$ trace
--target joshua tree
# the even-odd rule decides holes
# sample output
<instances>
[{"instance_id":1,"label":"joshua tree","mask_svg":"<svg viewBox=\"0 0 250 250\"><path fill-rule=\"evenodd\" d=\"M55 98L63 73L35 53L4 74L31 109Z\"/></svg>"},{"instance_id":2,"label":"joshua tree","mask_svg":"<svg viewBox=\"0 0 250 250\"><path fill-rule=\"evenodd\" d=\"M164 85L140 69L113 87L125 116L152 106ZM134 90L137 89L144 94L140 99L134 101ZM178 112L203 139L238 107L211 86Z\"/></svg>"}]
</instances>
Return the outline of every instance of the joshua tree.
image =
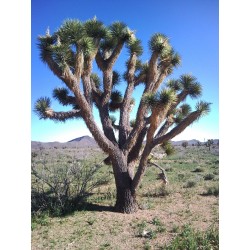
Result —
<instances>
[{"instance_id":1,"label":"joshua tree","mask_svg":"<svg viewBox=\"0 0 250 250\"><path fill-rule=\"evenodd\" d=\"M65 88L57 88L53 90L53 97L63 105L71 105L72 109L66 112L56 112L51 107L51 100L47 97L42 97L36 101L34 110L41 119L50 119L56 121L64 121L75 118L83 119L94 138L100 147L108 156L105 162L112 165L117 191L115 209L120 212L133 213L138 209L136 198L136 191L147 167L147 159L154 147L172 139L192 123L210 111L210 103L199 101L193 112L188 104L183 103L188 95L193 99L201 96L202 88L194 76L187 74L181 75L178 80L171 79L166 83L164 81L180 63L180 57L171 46L168 37L160 33L155 33L149 40L150 59L144 63L139 59L143 52L140 40L136 39L135 32L131 30L122 22L114 22L108 27L95 18L84 22L77 20L66 20L60 28L52 34L47 30L46 35L38 37L38 45L41 59L58 78L65 84ZM120 74L114 70L115 63L124 46L128 52L128 59L125 64L125 69L122 80L127 84L124 92L119 92L117 86L121 78ZM144 90L142 97L138 102L138 108L135 120L131 120L130 114L135 101L132 97L133 92L138 85L143 85ZM101 130L98 126L92 113L95 106L99 112L102 128ZM110 114L115 111L119 112L118 121ZM96 63L99 69L97 73L93 73L93 63Z\"/></svg>"}]
</instances>

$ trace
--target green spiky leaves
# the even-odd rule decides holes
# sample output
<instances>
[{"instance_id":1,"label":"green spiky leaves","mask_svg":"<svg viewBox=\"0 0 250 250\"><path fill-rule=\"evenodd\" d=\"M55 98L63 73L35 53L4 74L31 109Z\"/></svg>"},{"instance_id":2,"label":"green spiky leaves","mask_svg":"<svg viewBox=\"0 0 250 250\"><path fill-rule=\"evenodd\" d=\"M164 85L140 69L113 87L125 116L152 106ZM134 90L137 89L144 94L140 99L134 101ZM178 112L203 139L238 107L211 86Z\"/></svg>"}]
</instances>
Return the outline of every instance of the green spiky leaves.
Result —
<instances>
[{"instance_id":1,"label":"green spiky leaves","mask_svg":"<svg viewBox=\"0 0 250 250\"><path fill-rule=\"evenodd\" d=\"M54 98L59 101L60 104L65 105L75 105L75 99L74 97L69 95L69 90L65 88L55 88L53 91L53 98Z\"/></svg>"},{"instance_id":2,"label":"green spiky leaves","mask_svg":"<svg viewBox=\"0 0 250 250\"><path fill-rule=\"evenodd\" d=\"M176 52L175 52L172 54L171 63L173 67L177 67L181 65L181 56Z\"/></svg>"},{"instance_id":3,"label":"green spiky leaves","mask_svg":"<svg viewBox=\"0 0 250 250\"><path fill-rule=\"evenodd\" d=\"M149 42L149 47L152 52L156 52L162 55L164 55L169 54L171 50L171 46L170 46L168 37L163 34L159 33L155 33L151 38Z\"/></svg>"},{"instance_id":4,"label":"green spiky leaves","mask_svg":"<svg viewBox=\"0 0 250 250\"><path fill-rule=\"evenodd\" d=\"M121 92L120 92L116 90L112 92L111 95L109 106L109 110L112 112L114 112L120 109L121 108L121 104L123 100Z\"/></svg>"},{"instance_id":5,"label":"green spiky leaves","mask_svg":"<svg viewBox=\"0 0 250 250\"><path fill-rule=\"evenodd\" d=\"M94 42L92 38L90 37L85 37L81 38L78 42L78 44L79 48L83 51L84 56L89 56L94 52L95 48Z\"/></svg>"},{"instance_id":6,"label":"green spiky leaves","mask_svg":"<svg viewBox=\"0 0 250 250\"><path fill-rule=\"evenodd\" d=\"M90 23L93 21L88 21L84 23L78 20L68 20L64 22L64 23L60 28L55 34L56 36L60 38L60 40L61 44L67 47L71 47L69 46L74 45L76 46L83 51L86 56L90 55L93 51L95 48L93 37L98 36L96 33L98 33L97 28L97 27L102 26L102 24L98 22L98 24L96 25L93 24L93 28L96 28L91 31L90 30Z\"/></svg>"},{"instance_id":7,"label":"green spiky leaves","mask_svg":"<svg viewBox=\"0 0 250 250\"><path fill-rule=\"evenodd\" d=\"M188 116L186 115L190 114L191 110L191 108L189 104L182 104L179 108L180 112L183 116Z\"/></svg>"},{"instance_id":8,"label":"green spiky leaves","mask_svg":"<svg viewBox=\"0 0 250 250\"><path fill-rule=\"evenodd\" d=\"M125 23L121 22L113 22L109 27L110 33L113 39L117 39L117 40L125 42L130 40L132 39L133 41L134 37L134 32L129 29L126 25Z\"/></svg>"},{"instance_id":9,"label":"green spiky leaves","mask_svg":"<svg viewBox=\"0 0 250 250\"><path fill-rule=\"evenodd\" d=\"M95 85L95 87L99 89L101 85L101 80L97 74L93 73L92 72L90 79L91 77L91 79Z\"/></svg>"},{"instance_id":10,"label":"green spiky leaves","mask_svg":"<svg viewBox=\"0 0 250 250\"><path fill-rule=\"evenodd\" d=\"M176 95L174 91L172 90L166 89L162 89L164 90L160 91L159 96L159 104L162 105L168 105L172 104L176 102Z\"/></svg>"},{"instance_id":11,"label":"green spiky leaves","mask_svg":"<svg viewBox=\"0 0 250 250\"><path fill-rule=\"evenodd\" d=\"M38 39L38 44L37 44L40 51L40 57L41 61L45 63L46 61L47 56L50 56L52 51L51 52L51 47L54 43L55 41L55 37L53 37L48 34L45 35L47 36L39 36Z\"/></svg>"},{"instance_id":12,"label":"green spiky leaves","mask_svg":"<svg viewBox=\"0 0 250 250\"><path fill-rule=\"evenodd\" d=\"M184 74L180 76L180 83L181 85L183 90L187 91L190 97L192 98L196 98L201 96L202 92L202 88L199 82L198 83L196 77L193 76L189 74Z\"/></svg>"},{"instance_id":13,"label":"green spiky leaves","mask_svg":"<svg viewBox=\"0 0 250 250\"><path fill-rule=\"evenodd\" d=\"M136 54L138 56L142 55L143 51L143 46L142 48L141 41L138 39L133 39L129 41L127 45L127 47L129 51L130 54Z\"/></svg>"},{"instance_id":14,"label":"green spiky leaves","mask_svg":"<svg viewBox=\"0 0 250 250\"><path fill-rule=\"evenodd\" d=\"M68 46L67 45L59 44L57 45L51 46L51 55L53 59L61 69L64 69L66 67L67 63L71 62L72 58L72 54Z\"/></svg>"},{"instance_id":15,"label":"green spiky leaves","mask_svg":"<svg viewBox=\"0 0 250 250\"><path fill-rule=\"evenodd\" d=\"M65 21L56 33L56 36L59 36L62 43L65 44L78 44L81 39L85 36L86 36L86 33L82 22L78 20L73 19L69 19Z\"/></svg>"},{"instance_id":16,"label":"green spiky leaves","mask_svg":"<svg viewBox=\"0 0 250 250\"><path fill-rule=\"evenodd\" d=\"M99 21L95 18L94 18L90 20L89 20L84 23L84 28L87 35L88 36L97 39L105 38L107 34L107 30L101 21Z\"/></svg>"},{"instance_id":17,"label":"green spiky leaves","mask_svg":"<svg viewBox=\"0 0 250 250\"><path fill-rule=\"evenodd\" d=\"M147 93L143 95L143 102L150 108L164 108L176 102L176 95L174 91L170 89L163 89L163 90L154 94L155 93Z\"/></svg>"},{"instance_id":18,"label":"green spiky leaves","mask_svg":"<svg viewBox=\"0 0 250 250\"><path fill-rule=\"evenodd\" d=\"M191 112L192 111L190 105L186 104L182 104L176 111L176 115L174 120L176 124L179 124L182 120L183 122L183 119L187 117Z\"/></svg>"},{"instance_id":19,"label":"green spiky leaves","mask_svg":"<svg viewBox=\"0 0 250 250\"><path fill-rule=\"evenodd\" d=\"M180 81L175 79L170 79L168 80L166 85L170 88L176 91L182 90L181 89L182 87Z\"/></svg>"},{"instance_id":20,"label":"green spiky leaves","mask_svg":"<svg viewBox=\"0 0 250 250\"><path fill-rule=\"evenodd\" d=\"M42 97L40 98L36 101L34 111L38 116L41 119L46 119L47 117L46 112L49 108L50 110L51 100L47 97Z\"/></svg>"},{"instance_id":21,"label":"green spiky leaves","mask_svg":"<svg viewBox=\"0 0 250 250\"><path fill-rule=\"evenodd\" d=\"M195 105L196 110L200 112L200 117L201 117L208 114L210 112L211 108L210 106L212 103L207 102L203 101L199 101L196 105L196 107Z\"/></svg>"},{"instance_id":22,"label":"green spiky leaves","mask_svg":"<svg viewBox=\"0 0 250 250\"><path fill-rule=\"evenodd\" d=\"M121 78L120 74L116 71L113 71L112 80L112 82L113 86L118 85L120 82Z\"/></svg>"}]
</instances>

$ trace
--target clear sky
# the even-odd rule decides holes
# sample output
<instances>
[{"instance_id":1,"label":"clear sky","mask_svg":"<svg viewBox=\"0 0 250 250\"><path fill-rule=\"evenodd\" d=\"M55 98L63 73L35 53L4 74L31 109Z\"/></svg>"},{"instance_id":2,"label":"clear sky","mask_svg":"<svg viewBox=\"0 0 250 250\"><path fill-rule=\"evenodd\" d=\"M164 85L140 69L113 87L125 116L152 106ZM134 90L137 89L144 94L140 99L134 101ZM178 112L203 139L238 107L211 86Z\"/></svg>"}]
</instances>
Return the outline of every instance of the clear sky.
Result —
<instances>
[{"instance_id":1,"label":"clear sky","mask_svg":"<svg viewBox=\"0 0 250 250\"><path fill-rule=\"evenodd\" d=\"M44 142L53 141L65 142L74 138L90 134L82 120L74 120L63 123L58 123L48 120L40 120L33 111L35 101L40 97L47 96L52 99L52 108L58 111L62 110L61 106L52 97L52 90L56 87L63 86L62 82L53 75L47 66L40 61L39 56L39 52L36 44L38 35L44 35L48 27L52 33L57 30L65 19L78 19L84 21L95 16L106 25L108 25L115 21L124 21L132 30L136 30L136 35L142 42L144 48L144 52L141 58L145 61L149 59L148 41L152 35L157 32L163 33L169 37L171 44L177 52L181 55L182 61L181 67L175 70L169 78L177 78L184 73L192 73L202 85L203 89L203 94L201 99L212 103L210 114L192 125L181 134L172 140L193 139L197 139L201 140L213 138L219 138L219 18L219 5L218 0L174 0L164 1L156 0L134 1L108 0L104 1L90 0L83 1L77 0L65 1L67 0L54 1L42 0L32 0L31 5L31 140ZM115 67L115 69L122 73L124 72L124 64L126 56L126 51L124 50ZM198 100L191 101L187 98L187 102L193 106ZM136 97L140 95L139 91L133 95ZM95 119L99 120L98 115Z\"/></svg>"}]
</instances>

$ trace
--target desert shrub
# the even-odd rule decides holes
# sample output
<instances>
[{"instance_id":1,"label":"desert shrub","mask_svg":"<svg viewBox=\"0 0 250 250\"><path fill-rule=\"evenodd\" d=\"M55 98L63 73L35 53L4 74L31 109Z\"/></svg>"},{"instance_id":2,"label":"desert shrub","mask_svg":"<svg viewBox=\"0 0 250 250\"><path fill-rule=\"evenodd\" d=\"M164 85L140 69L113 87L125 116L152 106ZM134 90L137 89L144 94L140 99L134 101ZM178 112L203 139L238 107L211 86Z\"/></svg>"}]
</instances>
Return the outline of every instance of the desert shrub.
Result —
<instances>
[{"instance_id":1,"label":"desert shrub","mask_svg":"<svg viewBox=\"0 0 250 250\"><path fill-rule=\"evenodd\" d=\"M213 180L215 176L213 174L209 173L204 176L204 180Z\"/></svg>"},{"instance_id":2,"label":"desert shrub","mask_svg":"<svg viewBox=\"0 0 250 250\"><path fill-rule=\"evenodd\" d=\"M202 194L205 195L211 195L218 196L219 194L219 185L217 184L218 185L214 185L212 186L206 187L206 191Z\"/></svg>"},{"instance_id":3,"label":"desert shrub","mask_svg":"<svg viewBox=\"0 0 250 250\"><path fill-rule=\"evenodd\" d=\"M165 152L168 156L171 155L175 154L176 151L175 148L171 143L171 142L168 141L163 143L162 142L161 146Z\"/></svg>"},{"instance_id":4,"label":"desert shrub","mask_svg":"<svg viewBox=\"0 0 250 250\"><path fill-rule=\"evenodd\" d=\"M35 152L32 152L31 154L31 158L34 158L38 156L39 155Z\"/></svg>"},{"instance_id":5,"label":"desert shrub","mask_svg":"<svg viewBox=\"0 0 250 250\"><path fill-rule=\"evenodd\" d=\"M162 247L159 249L166 250L200 250L198 249L207 250L218 250L219 248L219 234L218 229L213 228L209 228L208 230L204 232L196 231L189 226L190 225L185 225L182 229L180 233L171 241L170 245Z\"/></svg>"},{"instance_id":6,"label":"desert shrub","mask_svg":"<svg viewBox=\"0 0 250 250\"><path fill-rule=\"evenodd\" d=\"M219 170L214 170L213 173L215 175L219 175Z\"/></svg>"},{"instance_id":7,"label":"desert shrub","mask_svg":"<svg viewBox=\"0 0 250 250\"><path fill-rule=\"evenodd\" d=\"M198 166L199 167L197 167L191 172L204 172L204 169L203 168Z\"/></svg>"},{"instance_id":8,"label":"desert shrub","mask_svg":"<svg viewBox=\"0 0 250 250\"><path fill-rule=\"evenodd\" d=\"M197 183L195 182L197 181L192 180L188 180L190 181L186 181L188 182L184 184L184 188L190 188L195 187Z\"/></svg>"},{"instance_id":9,"label":"desert shrub","mask_svg":"<svg viewBox=\"0 0 250 250\"><path fill-rule=\"evenodd\" d=\"M155 188L155 189L147 191L147 193L142 196L151 197L165 197L171 194L171 190L164 184L159 185L161 186Z\"/></svg>"},{"instance_id":10,"label":"desert shrub","mask_svg":"<svg viewBox=\"0 0 250 250\"><path fill-rule=\"evenodd\" d=\"M178 180L180 181L184 180L185 176L185 174L181 173L180 172L177 176Z\"/></svg>"},{"instance_id":11,"label":"desert shrub","mask_svg":"<svg viewBox=\"0 0 250 250\"><path fill-rule=\"evenodd\" d=\"M166 166L165 169L166 172L172 172L173 170L174 169L170 166Z\"/></svg>"},{"instance_id":12,"label":"desert shrub","mask_svg":"<svg viewBox=\"0 0 250 250\"><path fill-rule=\"evenodd\" d=\"M62 215L71 212L80 208L93 189L110 181L110 175L98 176L98 170L100 169L100 165L92 163L87 164L73 159L70 164L61 164L50 166L44 160L42 164L32 163L32 176L31 199L31 209L33 214L43 211L49 211L51 215Z\"/></svg>"}]
</instances>

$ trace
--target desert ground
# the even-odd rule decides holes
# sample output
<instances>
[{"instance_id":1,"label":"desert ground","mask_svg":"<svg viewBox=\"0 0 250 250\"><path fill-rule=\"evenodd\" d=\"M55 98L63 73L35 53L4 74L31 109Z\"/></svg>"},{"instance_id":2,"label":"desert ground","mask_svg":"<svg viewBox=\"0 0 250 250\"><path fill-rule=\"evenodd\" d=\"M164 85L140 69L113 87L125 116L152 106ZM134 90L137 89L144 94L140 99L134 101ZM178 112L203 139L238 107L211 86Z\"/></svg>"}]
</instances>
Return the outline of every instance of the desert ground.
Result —
<instances>
[{"instance_id":1,"label":"desert ground","mask_svg":"<svg viewBox=\"0 0 250 250\"><path fill-rule=\"evenodd\" d=\"M150 164L137 193L137 197L140 209L136 214L124 214L113 212L112 207L115 203L115 184L112 175L112 167L101 163L105 156L95 144L87 143L78 144L74 142L65 144L55 143L46 144L33 142L32 147L32 165L41 170L43 165L50 171L57 166L69 165L76 160L88 166L98 164L99 168L95 174L100 178L105 178L106 181L92 189L81 206L76 209L62 215L53 213L43 208L33 208L36 200L32 201L32 226L31 230L33 250L44 249L138 249L219 249L218 241L219 215L219 146L216 142L210 149L204 145L198 146L191 143L185 148L180 145L175 145L175 154L167 157L159 147L154 150L152 161L165 170L168 180L167 186L159 177L160 170ZM39 192L39 181L32 173L32 191Z\"/></svg>"}]
</instances>

